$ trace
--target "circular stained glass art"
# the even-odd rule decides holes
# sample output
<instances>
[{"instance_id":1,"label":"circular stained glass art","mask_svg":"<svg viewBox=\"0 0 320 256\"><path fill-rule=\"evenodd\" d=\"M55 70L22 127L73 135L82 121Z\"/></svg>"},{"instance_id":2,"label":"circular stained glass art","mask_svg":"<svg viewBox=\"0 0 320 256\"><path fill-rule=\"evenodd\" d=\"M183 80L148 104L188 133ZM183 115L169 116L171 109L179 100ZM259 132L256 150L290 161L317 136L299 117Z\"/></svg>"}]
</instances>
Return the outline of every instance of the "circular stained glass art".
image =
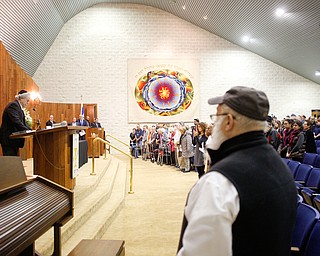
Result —
<instances>
[{"instance_id":1,"label":"circular stained glass art","mask_svg":"<svg viewBox=\"0 0 320 256\"><path fill-rule=\"evenodd\" d=\"M161 112L168 112L172 111L176 109L181 105L185 98L186 94L185 86L182 81L172 76L160 75L149 80L145 87L143 89L143 97L149 106L156 111Z\"/></svg>"},{"instance_id":2,"label":"circular stained glass art","mask_svg":"<svg viewBox=\"0 0 320 256\"><path fill-rule=\"evenodd\" d=\"M177 71L165 70L160 70L158 71L151 71L149 72L138 80L135 90L135 97L140 108L151 114L166 116L179 114L189 107L193 98L193 89L191 81L185 76Z\"/></svg>"}]
</instances>

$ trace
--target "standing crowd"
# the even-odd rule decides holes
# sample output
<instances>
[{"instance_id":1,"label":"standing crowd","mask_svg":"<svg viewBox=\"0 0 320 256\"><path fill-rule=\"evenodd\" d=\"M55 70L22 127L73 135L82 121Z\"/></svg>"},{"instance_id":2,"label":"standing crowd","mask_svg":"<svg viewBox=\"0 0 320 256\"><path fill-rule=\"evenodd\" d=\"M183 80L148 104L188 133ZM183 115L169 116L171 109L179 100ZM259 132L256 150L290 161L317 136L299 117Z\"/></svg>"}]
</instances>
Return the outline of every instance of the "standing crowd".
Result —
<instances>
[{"instance_id":1,"label":"standing crowd","mask_svg":"<svg viewBox=\"0 0 320 256\"><path fill-rule=\"evenodd\" d=\"M285 158L289 158L297 161L302 162L305 153L317 153L317 149L316 145L315 140L320 140L320 117L311 117L307 118L304 116L297 115L292 114L291 116L287 116L281 121L277 120L277 118L269 116L267 119L267 124L266 135L269 142L273 147L277 150L281 157Z\"/></svg>"},{"instance_id":2,"label":"standing crowd","mask_svg":"<svg viewBox=\"0 0 320 256\"><path fill-rule=\"evenodd\" d=\"M193 125L189 126L181 122L172 125L168 124L143 125L141 129L140 124L133 128L130 134L130 144L132 156L136 158L140 157L144 160L150 160L159 164L165 164L174 166L179 170L183 172L190 172L192 169L198 173L199 178L204 174L208 167L209 163L206 156L205 150L208 138L211 140L211 135L213 127L213 123L208 124L200 121L196 118ZM303 158L305 152L312 153L317 153L315 140L320 140L320 118L309 117L307 120L304 116L291 114L291 116L287 116L281 121L274 116L268 116L266 119L266 127L264 132L268 141L279 154L282 158L290 158L302 162Z\"/></svg>"},{"instance_id":3,"label":"standing crowd","mask_svg":"<svg viewBox=\"0 0 320 256\"><path fill-rule=\"evenodd\" d=\"M213 139L210 137L213 127L213 123L208 124L204 122L200 122L196 117L192 126L187 125L182 122L171 124L165 124L143 125L141 129L140 124L133 128L130 134L131 155L136 158L142 157L145 161L149 159L153 162L175 166L179 170L183 172L189 172L193 170L197 172L200 178L208 168L208 159L205 152L207 141ZM308 119L303 116L291 114L291 116L287 116L281 121L274 116L268 116L266 119L266 127L264 131L266 137L268 141L281 157L286 158L290 158L302 162L304 153L317 153L315 140L320 140L320 118L310 117ZM213 115L211 121L215 121Z\"/></svg>"},{"instance_id":4,"label":"standing crowd","mask_svg":"<svg viewBox=\"0 0 320 256\"><path fill-rule=\"evenodd\" d=\"M198 119L194 119L194 123L191 127L181 122L172 125L164 124L149 125L143 125L142 129L138 123L129 135L130 139L131 155L136 158L140 157L145 160L151 159L149 160L158 164L165 164L174 166L179 170L183 172L189 172L192 170L198 172L199 178L205 173L206 164L205 157L205 145L208 138L211 134L212 128L213 126L200 121Z\"/></svg>"}]
</instances>

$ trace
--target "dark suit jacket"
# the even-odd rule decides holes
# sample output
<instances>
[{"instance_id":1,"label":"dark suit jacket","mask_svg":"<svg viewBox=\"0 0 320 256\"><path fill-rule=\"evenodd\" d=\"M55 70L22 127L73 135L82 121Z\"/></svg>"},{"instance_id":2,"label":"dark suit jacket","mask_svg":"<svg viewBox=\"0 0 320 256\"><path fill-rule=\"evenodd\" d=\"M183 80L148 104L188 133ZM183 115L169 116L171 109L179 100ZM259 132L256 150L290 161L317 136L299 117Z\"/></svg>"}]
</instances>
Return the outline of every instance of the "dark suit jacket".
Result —
<instances>
[{"instance_id":1,"label":"dark suit jacket","mask_svg":"<svg viewBox=\"0 0 320 256\"><path fill-rule=\"evenodd\" d=\"M93 122L92 124L91 122L91 127L96 128L101 128L101 124L98 122Z\"/></svg>"},{"instance_id":2,"label":"dark suit jacket","mask_svg":"<svg viewBox=\"0 0 320 256\"><path fill-rule=\"evenodd\" d=\"M83 119L83 121L82 125L81 124L80 120L78 118L77 122L76 120L77 126L86 126L90 126L89 122L87 120Z\"/></svg>"},{"instance_id":3,"label":"dark suit jacket","mask_svg":"<svg viewBox=\"0 0 320 256\"><path fill-rule=\"evenodd\" d=\"M52 128L53 124L57 123L55 121L51 122L49 119L46 123L46 126L51 126Z\"/></svg>"},{"instance_id":4,"label":"dark suit jacket","mask_svg":"<svg viewBox=\"0 0 320 256\"><path fill-rule=\"evenodd\" d=\"M24 139L10 139L9 136L14 132L20 131L31 130L26 124L25 120L25 116L23 111L18 101L16 100L14 101L9 103L6 107L3 113L2 118L1 131L0 138L2 145L10 146L10 145L21 148L24 146Z\"/></svg>"}]
</instances>

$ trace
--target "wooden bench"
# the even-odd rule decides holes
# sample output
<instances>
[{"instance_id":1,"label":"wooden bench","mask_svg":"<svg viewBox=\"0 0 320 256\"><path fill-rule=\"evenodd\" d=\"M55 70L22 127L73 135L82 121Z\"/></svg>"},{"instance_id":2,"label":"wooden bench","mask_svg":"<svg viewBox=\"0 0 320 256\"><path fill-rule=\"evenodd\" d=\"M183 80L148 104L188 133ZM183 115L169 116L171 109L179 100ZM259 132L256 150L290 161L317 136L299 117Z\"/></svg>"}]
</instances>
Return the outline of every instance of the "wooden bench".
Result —
<instances>
[{"instance_id":1,"label":"wooden bench","mask_svg":"<svg viewBox=\"0 0 320 256\"><path fill-rule=\"evenodd\" d=\"M124 240L94 240L84 239L80 241L80 243L67 255L70 256L121 256L125 256Z\"/></svg>"}]
</instances>

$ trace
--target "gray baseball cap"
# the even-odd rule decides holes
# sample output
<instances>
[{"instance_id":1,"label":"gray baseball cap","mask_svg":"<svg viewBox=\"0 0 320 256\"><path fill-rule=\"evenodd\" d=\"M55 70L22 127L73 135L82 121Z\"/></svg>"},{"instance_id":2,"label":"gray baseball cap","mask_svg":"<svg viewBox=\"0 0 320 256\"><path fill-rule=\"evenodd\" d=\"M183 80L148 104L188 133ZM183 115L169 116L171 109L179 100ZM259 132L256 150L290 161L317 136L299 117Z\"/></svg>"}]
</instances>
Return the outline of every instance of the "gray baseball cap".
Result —
<instances>
[{"instance_id":1,"label":"gray baseball cap","mask_svg":"<svg viewBox=\"0 0 320 256\"><path fill-rule=\"evenodd\" d=\"M241 86L235 86L229 90L222 96L211 98L208 100L208 104L212 105L221 104L225 104L237 112L243 115L253 119L258 120L265 121L268 115L269 109L269 103L268 99L266 95L263 91L255 90L257 89Z\"/></svg>"}]
</instances>

